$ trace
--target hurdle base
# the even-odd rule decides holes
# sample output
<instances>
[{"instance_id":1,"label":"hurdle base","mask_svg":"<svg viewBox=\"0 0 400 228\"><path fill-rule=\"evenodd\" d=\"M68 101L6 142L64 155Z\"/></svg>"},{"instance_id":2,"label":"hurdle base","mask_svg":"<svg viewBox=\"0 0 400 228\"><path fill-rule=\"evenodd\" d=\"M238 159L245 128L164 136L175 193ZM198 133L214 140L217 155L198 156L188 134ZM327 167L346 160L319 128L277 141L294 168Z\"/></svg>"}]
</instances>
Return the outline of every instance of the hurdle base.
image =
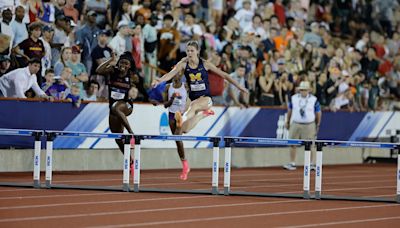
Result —
<instances>
[{"instance_id":1,"label":"hurdle base","mask_svg":"<svg viewBox=\"0 0 400 228\"><path fill-rule=\"evenodd\" d=\"M29 183L21 183L5 182L0 182L0 186L3 187L21 187L32 188L33 186L33 184L31 183L27 184Z\"/></svg>"},{"instance_id":2,"label":"hurdle base","mask_svg":"<svg viewBox=\"0 0 400 228\"><path fill-rule=\"evenodd\" d=\"M139 192L139 184L134 184L134 192Z\"/></svg>"},{"instance_id":3,"label":"hurdle base","mask_svg":"<svg viewBox=\"0 0 400 228\"><path fill-rule=\"evenodd\" d=\"M192 190L174 189L167 189L149 188L140 188L140 192L144 192L161 193L179 193L196 194L213 194L211 191L207 190ZM223 193L217 192L218 195Z\"/></svg>"},{"instance_id":4,"label":"hurdle base","mask_svg":"<svg viewBox=\"0 0 400 228\"><path fill-rule=\"evenodd\" d=\"M304 199L310 199L310 192L308 191L304 191L303 196Z\"/></svg>"},{"instance_id":5,"label":"hurdle base","mask_svg":"<svg viewBox=\"0 0 400 228\"><path fill-rule=\"evenodd\" d=\"M396 200L397 203L400 203L400 195L397 195Z\"/></svg>"},{"instance_id":6,"label":"hurdle base","mask_svg":"<svg viewBox=\"0 0 400 228\"><path fill-rule=\"evenodd\" d=\"M119 186L119 188L114 187L102 186L83 186L65 185L54 185L54 184L50 186L52 187L50 188L55 189L68 189L85 190L90 190L107 191L117 191L121 192L122 190Z\"/></svg>"},{"instance_id":7,"label":"hurdle base","mask_svg":"<svg viewBox=\"0 0 400 228\"><path fill-rule=\"evenodd\" d=\"M230 193L230 188L228 187L224 187L224 195L229 195Z\"/></svg>"},{"instance_id":8,"label":"hurdle base","mask_svg":"<svg viewBox=\"0 0 400 228\"><path fill-rule=\"evenodd\" d=\"M124 183L122 189L124 190L122 191L129 192L130 190L129 184Z\"/></svg>"},{"instance_id":9,"label":"hurdle base","mask_svg":"<svg viewBox=\"0 0 400 228\"><path fill-rule=\"evenodd\" d=\"M374 157L370 156L366 158L363 161L363 163L386 163L393 164L397 163L397 159L392 157Z\"/></svg>"},{"instance_id":10,"label":"hurdle base","mask_svg":"<svg viewBox=\"0 0 400 228\"><path fill-rule=\"evenodd\" d=\"M50 188L49 189L53 186L51 186L51 181L47 180L46 180L45 184L46 188Z\"/></svg>"},{"instance_id":11,"label":"hurdle base","mask_svg":"<svg viewBox=\"0 0 400 228\"><path fill-rule=\"evenodd\" d=\"M392 199L392 200L384 198L376 198L358 197L352 197L328 195L321 195L320 199L323 200L342 200L351 201L368 202L377 202L392 203L396 203L396 201Z\"/></svg>"},{"instance_id":12,"label":"hurdle base","mask_svg":"<svg viewBox=\"0 0 400 228\"><path fill-rule=\"evenodd\" d=\"M269 197L284 198L288 198L303 199L303 195L301 194L288 194L270 193L252 192L246 192L234 191L229 192L230 196L248 196L265 197Z\"/></svg>"},{"instance_id":13,"label":"hurdle base","mask_svg":"<svg viewBox=\"0 0 400 228\"><path fill-rule=\"evenodd\" d=\"M33 186L35 187L33 188L41 188L41 184L39 180L34 180Z\"/></svg>"},{"instance_id":14,"label":"hurdle base","mask_svg":"<svg viewBox=\"0 0 400 228\"><path fill-rule=\"evenodd\" d=\"M212 187L211 193L214 195L218 195L219 193L219 191L217 187Z\"/></svg>"},{"instance_id":15,"label":"hurdle base","mask_svg":"<svg viewBox=\"0 0 400 228\"><path fill-rule=\"evenodd\" d=\"M321 196L321 192L320 191L316 191L315 194L315 199L319 200Z\"/></svg>"}]
</instances>

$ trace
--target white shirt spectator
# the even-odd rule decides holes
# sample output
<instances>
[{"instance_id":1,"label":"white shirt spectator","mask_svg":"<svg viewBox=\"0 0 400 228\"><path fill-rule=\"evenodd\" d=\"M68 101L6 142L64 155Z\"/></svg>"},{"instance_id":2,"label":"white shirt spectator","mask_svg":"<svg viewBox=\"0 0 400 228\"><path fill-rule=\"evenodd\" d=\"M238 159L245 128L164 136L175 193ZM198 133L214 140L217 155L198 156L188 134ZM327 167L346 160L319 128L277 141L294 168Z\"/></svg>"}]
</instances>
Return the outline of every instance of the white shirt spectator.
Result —
<instances>
[{"instance_id":1,"label":"white shirt spectator","mask_svg":"<svg viewBox=\"0 0 400 228\"><path fill-rule=\"evenodd\" d=\"M240 9L235 15L234 17L239 23L240 28L243 30L247 27L250 27L252 24L252 19L254 15L254 12L250 10L242 9Z\"/></svg>"},{"instance_id":2,"label":"white shirt spectator","mask_svg":"<svg viewBox=\"0 0 400 228\"><path fill-rule=\"evenodd\" d=\"M97 101L97 97L96 94L92 94L90 97L87 93L88 92L84 90L82 93L82 100L89 101Z\"/></svg>"},{"instance_id":3,"label":"white shirt spectator","mask_svg":"<svg viewBox=\"0 0 400 228\"><path fill-rule=\"evenodd\" d=\"M31 74L29 70L29 66L24 68L19 68L8 73L0 77L0 90L5 97L26 98L25 92L31 88L32 88L37 95L42 96L46 95L44 91L42 91L37 82L37 77L35 74Z\"/></svg>"},{"instance_id":4,"label":"white shirt spectator","mask_svg":"<svg viewBox=\"0 0 400 228\"><path fill-rule=\"evenodd\" d=\"M28 35L27 27L26 23L22 22L22 23L17 22L15 19L11 21L10 25L13 31L14 35L13 48L24 40L28 38L29 34Z\"/></svg>"},{"instance_id":5,"label":"white shirt spectator","mask_svg":"<svg viewBox=\"0 0 400 228\"><path fill-rule=\"evenodd\" d=\"M42 37L38 38L43 42L45 52L45 56L43 56L42 61L42 74L40 75L45 75L45 72L46 70L51 68L52 55L51 48L50 44Z\"/></svg>"},{"instance_id":6,"label":"white shirt spectator","mask_svg":"<svg viewBox=\"0 0 400 228\"><path fill-rule=\"evenodd\" d=\"M126 41L124 37L118 32L116 36L112 38L112 39L109 44L109 47L119 56L125 52L126 50Z\"/></svg>"},{"instance_id":7,"label":"white shirt spectator","mask_svg":"<svg viewBox=\"0 0 400 228\"><path fill-rule=\"evenodd\" d=\"M244 0L236 0L235 2L234 9L237 11L241 9L242 9L243 3ZM253 12L257 9L257 5L256 0L250 0L251 4L251 9Z\"/></svg>"}]
</instances>

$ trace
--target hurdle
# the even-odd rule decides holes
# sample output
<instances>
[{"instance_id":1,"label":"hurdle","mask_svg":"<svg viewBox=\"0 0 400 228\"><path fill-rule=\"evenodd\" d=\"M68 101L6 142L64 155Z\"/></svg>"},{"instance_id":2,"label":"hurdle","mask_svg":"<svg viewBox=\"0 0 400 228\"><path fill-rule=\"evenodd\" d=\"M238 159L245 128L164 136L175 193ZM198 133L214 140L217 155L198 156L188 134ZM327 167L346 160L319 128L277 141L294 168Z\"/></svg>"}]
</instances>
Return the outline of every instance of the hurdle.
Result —
<instances>
[{"instance_id":1,"label":"hurdle","mask_svg":"<svg viewBox=\"0 0 400 228\"><path fill-rule=\"evenodd\" d=\"M21 187L30 187L39 188L41 187L40 178L41 145L41 136L43 135L43 131L41 130L36 130L14 129L0 129L0 135L7 136L15 136L34 137L34 147L33 168L33 184L24 184L5 182L0 182L0 186Z\"/></svg>"},{"instance_id":2,"label":"hurdle","mask_svg":"<svg viewBox=\"0 0 400 228\"><path fill-rule=\"evenodd\" d=\"M196 136L165 135L135 135L134 165L134 171L135 169L134 178L134 192L147 192L170 193L179 193L202 194L211 194L216 195L220 194L218 186L219 184L219 144L222 138L218 137ZM141 141L145 140L159 140L166 141L164 140L175 141L207 141L213 143L213 150L212 173L212 182L211 191L205 190L193 190L171 189L149 188L144 188L140 187L140 169Z\"/></svg>"},{"instance_id":3,"label":"hurdle","mask_svg":"<svg viewBox=\"0 0 400 228\"><path fill-rule=\"evenodd\" d=\"M349 141L340 141L320 140L316 140L315 142L317 146L316 159L315 185L315 199L345 200L357 201L380 202L400 203L400 155L397 155L397 159L396 182L397 182L396 189L396 196L394 200L390 200L382 198L362 197L346 196L322 195L322 181L323 159L323 146L332 147L347 147L370 148L389 149L391 150L396 149L400 149L400 144L390 143L359 142Z\"/></svg>"},{"instance_id":4,"label":"hurdle","mask_svg":"<svg viewBox=\"0 0 400 228\"><path fill-rule=\"evenodd\" d=\"M224 182L224 195L254 196L274 197L297 198L311 199L312 197L310 193L310 171L311 149L312 141L307 140L277 139L267 138L245 137L224 137L225 145ZM236 144L258 144L262 145L285 146L304 146L304 161L303 184L303 194L295 194L265 193L253 192L235 191L231 191L231 183L230 179L231 175L231 156L232 146Z\"/></svg>"},{"instance_id":5,"label":"hurdle","mask_svg":"<svg viewBox=\"0 0 400 228\"><path fill-rule=\"evenodd\" d=\"M130 173L129 169L130 159L130 140L133 136L129 134L105 133L79 132L67 131L44 131L47 138L46 147L46 162L45 177L46 181L45 184L46 188L67 189L92 190L123 191L130 191L129 183L130 177L129 178ZM107 187L95 186L84 186L56 185L52 184L53 157L53 142L56 137L73 137L96 138L121 139L125 140L124 148L123 171L123 179L122 188Z\"/></svg>"}]
</instances>

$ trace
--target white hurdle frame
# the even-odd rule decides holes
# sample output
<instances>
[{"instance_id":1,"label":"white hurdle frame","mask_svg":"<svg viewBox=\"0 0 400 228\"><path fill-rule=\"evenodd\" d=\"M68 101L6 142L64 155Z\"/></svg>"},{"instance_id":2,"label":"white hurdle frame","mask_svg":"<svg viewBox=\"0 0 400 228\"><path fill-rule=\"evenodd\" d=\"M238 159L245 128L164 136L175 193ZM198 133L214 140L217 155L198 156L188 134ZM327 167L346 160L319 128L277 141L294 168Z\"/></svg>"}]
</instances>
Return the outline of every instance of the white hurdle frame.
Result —
<instances>
[{"instance_id":1,"label":"white hurdle frame","mask_svg":"<svg viewBox=\"0 0 400 228\"><path fill-rule=\"evenodd\" d=\"M167 135L135 135L135 151L134 160L135 164L134 185L134 192L160 192L183 193L210 193L205 191L185 190L177 190L155 189L140 189L140 167L141 159L140 161L141 153L141 140L160 140L183 141L207 141L213 143L213 150L212 173L212 181L211 194L215 195L219 195L219 181L218 177L219 171L219 155L220 149L219 144L222 138L218 137L196 136Z\"/></svg>"},{"instance_id":2,"label":"white hurdle frame","mask_svg":"<svg viewBox=\"0 0 400 228\"><path fill-rule=\"evenodd\" d=\"M41 186L40 177L40 173L41 151L41 138L43 134L43 130L38 130L16 129L4 129L0 128L0 135L9 136L23 136L34 137L34 143L33 164L33 185L31 185L35 188L40 188ZM12 183L0 183L0 186L26 186L22 184Z\"/></svg>"}]
</instances>

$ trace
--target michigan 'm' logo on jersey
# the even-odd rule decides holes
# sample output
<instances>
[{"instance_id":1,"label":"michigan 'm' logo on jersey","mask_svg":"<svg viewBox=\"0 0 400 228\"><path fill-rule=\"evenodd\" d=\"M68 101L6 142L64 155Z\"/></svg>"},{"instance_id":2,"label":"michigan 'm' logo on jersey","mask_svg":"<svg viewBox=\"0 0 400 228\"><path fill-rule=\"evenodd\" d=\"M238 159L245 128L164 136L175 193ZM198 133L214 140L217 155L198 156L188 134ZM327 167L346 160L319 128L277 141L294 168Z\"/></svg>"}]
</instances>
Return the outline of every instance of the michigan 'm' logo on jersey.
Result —
<instances>
[{"instance_id":1,"label":"michigan 'm' logo on jersey","mask_svg":"<svg viewBox=\"0 0 400 228\"><path fill-rule=\"evenodd\" d=\"M200 72L195 74L191 73L189 75L190 79L192 82L196 81L200 81L202 80L202 76Z\"/></svg>"}]
</instances>

